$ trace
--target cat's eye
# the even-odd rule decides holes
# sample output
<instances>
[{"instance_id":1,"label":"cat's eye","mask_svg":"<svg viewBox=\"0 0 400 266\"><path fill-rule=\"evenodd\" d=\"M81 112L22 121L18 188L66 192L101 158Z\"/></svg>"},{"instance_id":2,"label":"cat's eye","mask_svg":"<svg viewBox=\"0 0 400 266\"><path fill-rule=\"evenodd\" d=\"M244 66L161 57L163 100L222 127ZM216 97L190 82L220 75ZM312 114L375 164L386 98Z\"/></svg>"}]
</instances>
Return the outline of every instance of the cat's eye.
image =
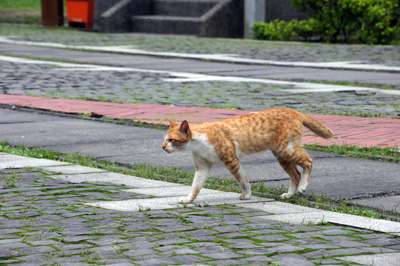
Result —
<instances>
[{"instance_id":1,"label":"cat's eye","mask_svg":"<svg viewBox=\"0 0 400 266\"><path fill-rule=\"evenodd\" d=\"M168 139L168 142L174 142L174 139Z\"/></svg>"}]
</instances>

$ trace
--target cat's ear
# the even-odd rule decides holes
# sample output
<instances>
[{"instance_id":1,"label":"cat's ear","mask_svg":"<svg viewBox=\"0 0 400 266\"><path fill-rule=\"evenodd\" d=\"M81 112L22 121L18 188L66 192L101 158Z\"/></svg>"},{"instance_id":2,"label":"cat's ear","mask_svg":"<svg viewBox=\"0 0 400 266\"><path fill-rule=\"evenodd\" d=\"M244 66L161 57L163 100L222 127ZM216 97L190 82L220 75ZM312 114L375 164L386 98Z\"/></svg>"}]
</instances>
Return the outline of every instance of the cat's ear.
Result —
<instances>
[{"instance_id":1,"label":"cat's ear","mask_svg":"<svg viewBox=\"0 0 400 266\"><path fill-rule=\"evenodd\" d=\"M178 125L179 124L174 121L175 120L170 119L169 123L170 121L170 128L172 128Z\"/></svg>"},{"instance_id":2,"label":"cat's ear","mask_svg":"<svg viewBox=\"0 0 400 266\"><path fill-rule=\"evenodd\" d=\"M188 122L185 120L181 123L179 131L184 134L188 136L190 135L190 131Z\"/></svg>"}]
</instances>

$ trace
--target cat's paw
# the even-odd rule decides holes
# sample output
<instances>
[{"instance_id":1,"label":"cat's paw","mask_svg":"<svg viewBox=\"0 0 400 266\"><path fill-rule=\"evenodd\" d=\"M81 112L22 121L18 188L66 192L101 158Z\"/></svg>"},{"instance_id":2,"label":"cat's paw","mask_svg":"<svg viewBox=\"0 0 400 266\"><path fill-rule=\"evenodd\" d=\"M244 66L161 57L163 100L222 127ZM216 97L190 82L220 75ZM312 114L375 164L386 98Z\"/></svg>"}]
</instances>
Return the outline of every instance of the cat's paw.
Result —
<instances>
[{"instance_id":1,"label":"cat's paw","mask_svg":"<svg viewBox=\"0 0 400 266\"><path fill-rule=\"evenodd\" d=\"M297 191L298 192L301 194L304 194L306 190L306 188L298 188Z\"/></svg>"},{"instance_id":2,"label":"cat's paw","mask_svg":"<svg viewBox=\"0 0 400 266\"><path fill-rule=\"evenodd\" d=\"M294 195L289 193L288 193L284 193L280 196L282 200L283 199L288 199L292 197Z\"/></svg>"},{"instance_id":3,"label":"cat's paw","mask_svg":"<svg viewBox=\"0 0 400 266\"><path fill-rule=\"evenodd\" d=\"M247 194L241 194L240 199L241 200L246 200L250 199L251 195L252 194L245 195Z\"/></svg>"},{"instance_id":4,"label":"cat's paw","mask_svg":"<svg viewBox=\"0 0 400 266\"><path fill-rule=\"evenodd\" d=\"M187 197L182 197L179 199L179 203L183 204L187 204L192 202L193 200L191 198Z\"/></svg>"}]
</instances>

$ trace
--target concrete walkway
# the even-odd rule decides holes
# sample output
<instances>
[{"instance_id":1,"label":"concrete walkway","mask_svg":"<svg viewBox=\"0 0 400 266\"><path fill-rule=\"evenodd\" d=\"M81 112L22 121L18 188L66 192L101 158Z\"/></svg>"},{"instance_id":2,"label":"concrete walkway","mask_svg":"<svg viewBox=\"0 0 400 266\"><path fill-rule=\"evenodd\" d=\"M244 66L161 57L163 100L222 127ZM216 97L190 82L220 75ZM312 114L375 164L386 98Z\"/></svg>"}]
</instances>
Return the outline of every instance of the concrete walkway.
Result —
<instances>
[{"instance_id":1,"label":"concrete walkway","mask_svg":"<svg viewBox=\"0 0 400 266\"><path fill-rule=\"evenodd\" d=\"M63 99L56 99L18 95L10 95L0 94L0 104L19 106L65 113L80 114L92 114L119 119L129 119L135 121L156 124L161 124L168 125L170 117L177 121L187 120L191 123L199 123L217 121L231 117L249 113L249 111L192 107L184 107L160 105L142 104L129 104ZM355 145L363 147L371 147L375 146L386 147L400 147L400 119L340 116L334 115L317 115L311 114L311 116L323 122L335 132L335 138L331 140L326 140L313 136L309 130L305 131L304 143L309 144L316 143L320 145Z\"/></svg>"},{"instance_id":2,"label":"concrete walkway","mask_svg":"<svg viewBox=\"0 0 400 266\"><path fill-rule=\"evenodd\" d=\"M267 263L281 265L327 265L351 263L380 266L400 265L400 223L331 212L288 204L254 196L250 201L239 201L239 194L216 191L207 189L202 190L195 204L183 206L178 204L178 196L187 194L188 186L124 175L66 163L42 159L36 159L0 153L0 170L3 177L0 182L0 198L3 202L0 218L0 265L40 265L57 264L90 265L97 263L112 265L226 265L249 264L254 265Z\"/></svg>"}]
</instances>

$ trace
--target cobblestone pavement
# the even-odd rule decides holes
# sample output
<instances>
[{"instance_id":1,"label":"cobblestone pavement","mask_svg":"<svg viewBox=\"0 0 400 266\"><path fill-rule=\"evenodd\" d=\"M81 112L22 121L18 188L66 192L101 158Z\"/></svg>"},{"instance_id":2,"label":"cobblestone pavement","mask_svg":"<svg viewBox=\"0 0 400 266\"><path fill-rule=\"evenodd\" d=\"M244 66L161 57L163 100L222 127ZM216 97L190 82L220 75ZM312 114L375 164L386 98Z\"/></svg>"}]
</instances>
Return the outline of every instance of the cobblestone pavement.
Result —
<instances>
[{"instance_id":1,"label":"cobblestone pavement","mask_svg":"<svg viewBox=\"0 0 400 266\"><path fill-rule=\"evenodd\" d=\"M49 177L62 173L30 167L32 168L2 169L0 183L0 264L5 265L154 265L261 265L269 264L280 265L342 265L361 257L356 255L378 255L394 259L394 265L399 261L400 239L393 235L374 232L368 230L322 223L306 223L299 225L294 225L266 219L269 214L255 209L226 204L182 207L166 210L145 209L123 212L92 207L84 204L89 202L131 199L145 199L151 196L122 191L130 187L108 183L71 183Z\"/></svg>"},{"instance_id":2,"label":"cobblestone pavement","mask_svg":"<svg viewBox=\"0 0 400 266\"><path fill-rule=\"evenodd\" d=\"M371 92L358 91L295 93L290 91L291 86L254 83L217 81L176 83L163 81L171 77L166 74L131 72L74 70L47 65L37 65L0 61L0 93L6 94L29 95L59 98L89 99L93 100L132 103L147 103L183 106L197 106L251 110L261 110L274 107L286 107L309 113L326 113L357 115L376 115L386 117L400 117L400 96Z\"/></svg>"},{"instance_id":3,"label":"cobblestone pavement","mask_svg":"<svg viewBox=\"0 0 400 266\"><path fill-rule=\"evenodd\" d=\"M236 54L246 58L286 61L321 62L344 61L360 61L372 64L381 64L391 66L400 66L400 46L382 46L326 44L314 43L274 42L246 40L197 38L189 36L176 36L166 35L162 36L145 34L105 34L81 32L73 30L58 30L48 29L31 26L27 27L22 26L0 25L0 35L7 36L13 36L13 39L42 42L51 42L75 45L108 46L123 45L127 45L150 51L187 53L202 54Z\"/></svg>"}]
</instances>

